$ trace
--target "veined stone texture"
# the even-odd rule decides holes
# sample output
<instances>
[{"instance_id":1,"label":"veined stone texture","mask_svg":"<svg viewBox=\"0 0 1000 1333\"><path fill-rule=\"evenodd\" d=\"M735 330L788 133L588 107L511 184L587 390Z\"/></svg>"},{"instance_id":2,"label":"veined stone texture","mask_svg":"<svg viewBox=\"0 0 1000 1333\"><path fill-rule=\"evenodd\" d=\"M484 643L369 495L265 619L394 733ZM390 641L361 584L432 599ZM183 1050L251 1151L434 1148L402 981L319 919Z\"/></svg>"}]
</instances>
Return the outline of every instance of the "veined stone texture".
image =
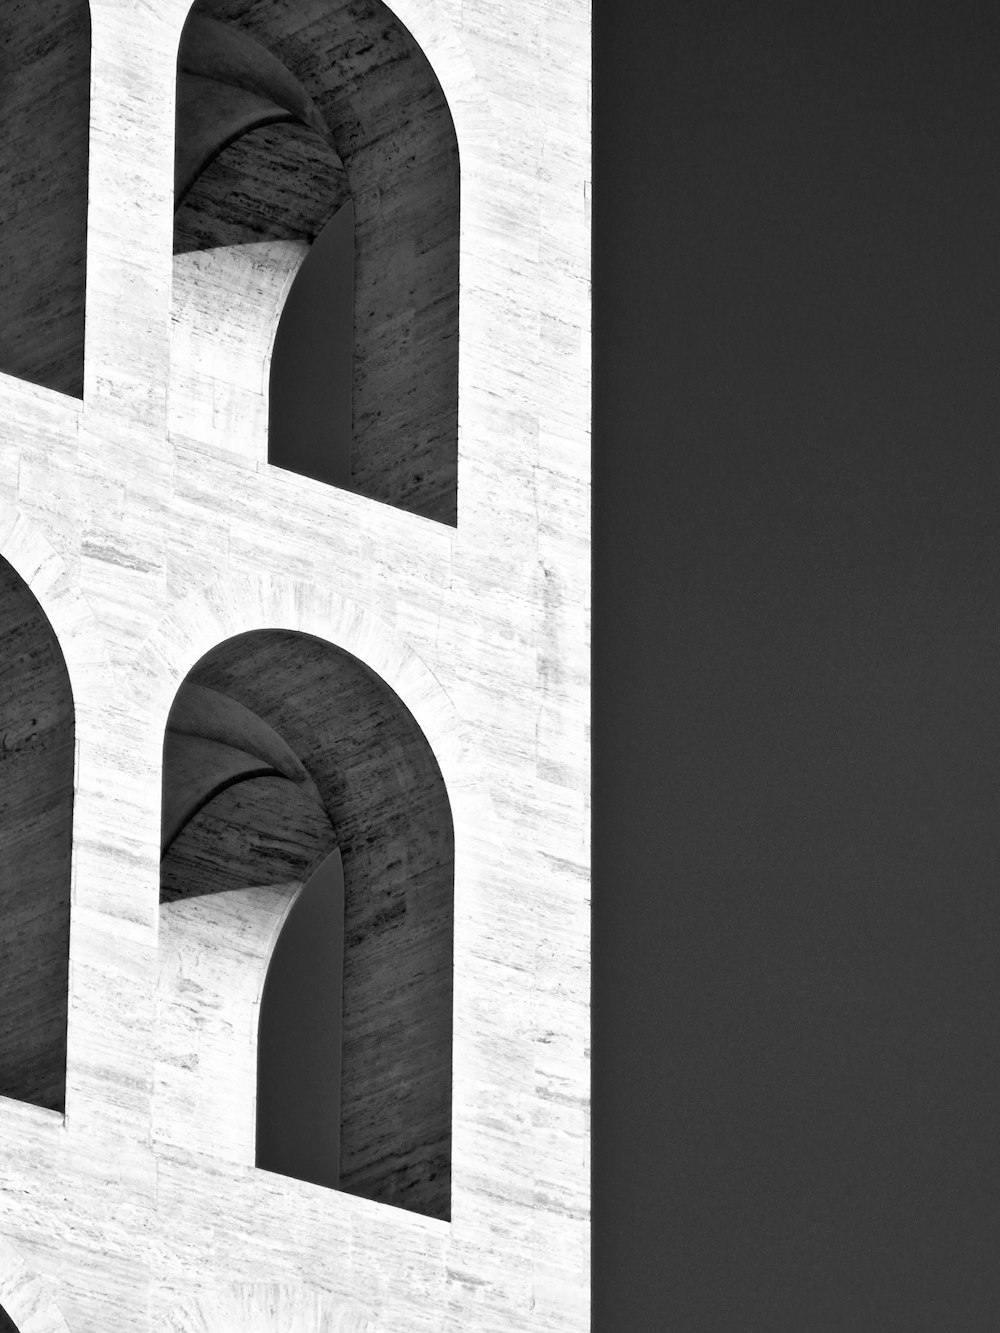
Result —
<instances>
[{"instance_id":1,"label":"veined stone texture","mask_svg":"<svg viewBox=\"0 0 1000 1333\"><path fill-rule=\"evenodd\" d=\"M176 54L189 0L93 0L84 398L0 374L0 554L38 599L64 654L76 709L66 1113L0 1097L0 1304L24 1333L258 1333L468 1333L579 1333L589 1327L589 682L590 15L587 0L400 0L390 6L434 67L454 118L461 163L458 518L456 528L267 465L266 447L269 340L302 243L267 240L245 251L172 255ZM159 907L161 778L166 718L183 679L203 656L227 638L262 629L314 635L355 656L396 694L428 740L446 786L454 825L454 957L451 1205L449 1222L257 1169L252 1165L252 1045L260 970L242 975L232 933L216 960L199 953L199 1004L176 1012L178 940L239 930L255 899L185 899L165 920ZM218 1065L224 1028L237 1032L245 1056L226 1086L199 1087L180 1058L195 1027ZM263 958L289 902L259 889L268 922L242 953ZM233 1115L230 1148L219 1152L204 1119ZM232 298L215 323L198 275Z\"/></svg>"}]
</instances>

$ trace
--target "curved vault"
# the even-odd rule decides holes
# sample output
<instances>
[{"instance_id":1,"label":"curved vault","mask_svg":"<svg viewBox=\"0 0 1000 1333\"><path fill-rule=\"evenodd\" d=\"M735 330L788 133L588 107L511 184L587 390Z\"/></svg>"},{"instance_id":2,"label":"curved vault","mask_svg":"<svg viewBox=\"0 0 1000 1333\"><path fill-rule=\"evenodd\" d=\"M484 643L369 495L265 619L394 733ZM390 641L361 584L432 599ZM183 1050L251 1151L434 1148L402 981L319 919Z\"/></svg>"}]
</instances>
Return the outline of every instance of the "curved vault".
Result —
<instances>
[{"instance_id":1,"label":"curved vault","mask_svg":"<svg viewBox=\"0 0 1000 1333\"><path fill-rule=\"evenodd\" d=\"M67 669L53 629L31 591L6 561L0 559L0 1094L59 1111L64 1110L65 1088L72 810L74 779L74 709Z\"/></svg>"},{"instance_id":2,"label":"curved vault","mask_svg":"<svg viewBox=\"0 0 1000 1333\"><path fill-rule=\"evenodd\" d=\"M195 665L178 692L168 723L164 762L162 911L188 914L202 940L212 907L197 902L224 895L243 938L258 937L267 944L240 946L264 968L299 887L319 863L339 848L344 882L339 1175L340 1189L443 1218L450 1210L451 1036L453 897L453 833L447 793L433 753L411 714L388 686L353 656L321 640L293 631L268 630L242 635L221 644Z\"/></svg>"},{"instance_id":3,"label":"curved vault","mask_svg":"<svg viewBox=\"0 0 1000 1333\"><path fill-rule=\"evenodd\" d=\"M313 239L346 201L353 202L355 257L350 490L453 525L456 521L459 181L457 141L447 103L432 69L412 37L380 0L297 0L289 5L260 0L197 0L184 27L178 57L175 252L273 239ZM283 452L269 461L325 480L323 469L306 469L299 451L289 460Z\"/></svg>"}]
</instances>

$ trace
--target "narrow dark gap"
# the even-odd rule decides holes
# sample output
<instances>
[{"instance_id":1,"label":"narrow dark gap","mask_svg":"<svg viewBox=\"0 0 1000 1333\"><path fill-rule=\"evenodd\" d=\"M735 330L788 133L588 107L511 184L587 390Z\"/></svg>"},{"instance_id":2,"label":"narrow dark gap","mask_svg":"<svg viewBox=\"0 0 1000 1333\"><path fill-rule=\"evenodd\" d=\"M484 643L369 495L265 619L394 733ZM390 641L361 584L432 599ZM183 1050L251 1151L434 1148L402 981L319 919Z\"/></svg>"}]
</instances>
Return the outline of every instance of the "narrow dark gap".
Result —
<instances>
[{"instance_id":1,"label":"narrow dark gap","mask_svg":"<svg viewBox=\"0 0 1000 1333\"><path fill-rule=\"evenodd\" d=\"M258 1037L257 1167L331 1188L339 1187L341 1050L344 928L344 883L340 852L335 850L313 872L288 915L273 952L261 1000Z\"/></svg>"},{"instance_id":2,"label":"narrow dark gap","mask_svg":"<svg viewBox=\"0 0 1000 1333\"><path fill-rule=\"evenodd\" d=\"M270 380L268 457L271 464L345 489L351 489L351 457L354 276L354 207L348 200L323 229L300 268L286 300L274 342Z\"/></svg>"}]
</instances>

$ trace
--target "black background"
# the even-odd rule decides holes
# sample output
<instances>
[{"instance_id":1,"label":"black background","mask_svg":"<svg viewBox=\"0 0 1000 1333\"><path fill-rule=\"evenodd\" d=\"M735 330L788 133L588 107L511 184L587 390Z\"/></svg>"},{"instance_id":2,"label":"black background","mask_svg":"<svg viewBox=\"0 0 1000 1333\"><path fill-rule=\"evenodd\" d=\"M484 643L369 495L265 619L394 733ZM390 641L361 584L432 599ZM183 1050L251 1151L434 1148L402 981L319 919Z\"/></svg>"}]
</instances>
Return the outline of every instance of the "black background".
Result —
<instances>
[{"instance_id":1,"label":"black background","mask_svg":"<svg viewBox=\"0 0 1000 1333\"><path fill-rule=\"evenodd\" d=\"M1000 824L1000 462L998 458L1000 255L1000 18L996 4L716 3L711 0L597 0L595 19L595 557L595 1328L599 1332L767 1330L993 1330L1000 1328L997 985Z\"/></svg>"}]
</instances>

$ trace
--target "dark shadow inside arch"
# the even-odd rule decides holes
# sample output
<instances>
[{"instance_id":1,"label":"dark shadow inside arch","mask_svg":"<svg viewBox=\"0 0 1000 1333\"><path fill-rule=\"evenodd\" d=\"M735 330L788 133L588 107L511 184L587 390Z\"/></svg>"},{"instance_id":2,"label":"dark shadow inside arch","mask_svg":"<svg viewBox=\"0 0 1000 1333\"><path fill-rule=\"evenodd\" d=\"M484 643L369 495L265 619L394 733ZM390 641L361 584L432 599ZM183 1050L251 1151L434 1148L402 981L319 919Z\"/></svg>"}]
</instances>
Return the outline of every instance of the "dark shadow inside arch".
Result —
<instances>
[{"instance_id":1,"label":"dark shadow inside arch","mask_svg":"<svg viewBox=\"0 0 1000 1333\"><path fill-rule=\"evenodd\" d=\"M72 811L74 784L74 710L67 669L53 629L31 591L6 561L0 560L0 1094L62 1112L65 1098Z\"/></svg>"},{"instance_id":2,"label":"dark shadow inside arch","mask_svg":"<svg viewBox=\"0 0 1000 1333\"><path fill-rule=\"evenodd\" d=\"M344 881L340 853L335 849L311 874L291 910L272 953L260 1006L256 1130L256 1158L258 1167L336 1189L340 1184L340 1107L344 926Z\"/></svg>"},{"instance_id":3,"label":"dark shadow inside arch","mask_svg":"<svg viewBox=\"0 0 1000 1333\"><path fill-rule=\"evenodd\" d=\"M19 1333L18 1327L6 1312L2 1306L0 1306L0 1333Z\"/></svg>"},{"instance_id":4,"label":"dark shadow inside arch","mask_svg":"<svg viewBox=\"0 0 1000 1333\"><path fill-rule=\"evenodd\" d=\"M417 43L381 0L298 0L285 6L251 0L197 0L186 23L179 50L175 187L175 252L276 239L316 240L337 210L350 201L353 221L353 274L343 265L328 289L318 264L296 286L315 285L312 304L333 300L345 281L353 285L353 313L343 301L343 315L354 324L351 369L328 330L342 322L339 316L309 340L308 355L321 367L308 378L327 387L343 382L337 416L350 411L350 455L344 465L339 451L298 438L294 414L273 414L268 461L453 526L457 515L459 161L454 125L439 82ZM324 437L340 439L340 427L331 422ZM285 316L301 327L294 303ZM290 371L297 386L306 377Z\"/></svg>"},{"instance_id":5,"label":"dark shadow inside arch","mask_svg":"<svg viewBox=\"0 0 1000 1333\"><path fill-rule=\"evenodd\" d=\"M178 692L168 723L164 757L162 900L270 885L305 883L273 950L259 1024L258 1165L439 1218L450 1216L452 990L454 850L450 806L440 770L424 735L398 696L357 658L317 637L270 629L224 641L195 666ZM301 1027L293 1042L281 1040L289 1012ZM293 1120L279 1124L287 1100L297 1101ZM339 1044L339 1110L336 1118Z\"/></svg>"},{"instance_id":6,"label":"dark shadow inside arch","mask_svg":"<svg viewBox=\"0 0 1000 1333\"><path fill-rule=\"evenodd\" d=\"M0 371L79 398L83 393L91 39L89 7L85 0L33 0L17 3L7 0L0 8L0 305Z\"/></svg>"},{"instance_id":7,"label":"dark shadow inside arch","mask_svg":"<svg viewBox=\"0 0 1000 1333\"><path fill-rule=\"evenodd\" d=\"M273 346L270 377L268 450L270 461L291 471L351 490L351 439L354 282L354 205L349 199L323 229L298 271L285 302Z\"/></svg>"}]
</instances>

